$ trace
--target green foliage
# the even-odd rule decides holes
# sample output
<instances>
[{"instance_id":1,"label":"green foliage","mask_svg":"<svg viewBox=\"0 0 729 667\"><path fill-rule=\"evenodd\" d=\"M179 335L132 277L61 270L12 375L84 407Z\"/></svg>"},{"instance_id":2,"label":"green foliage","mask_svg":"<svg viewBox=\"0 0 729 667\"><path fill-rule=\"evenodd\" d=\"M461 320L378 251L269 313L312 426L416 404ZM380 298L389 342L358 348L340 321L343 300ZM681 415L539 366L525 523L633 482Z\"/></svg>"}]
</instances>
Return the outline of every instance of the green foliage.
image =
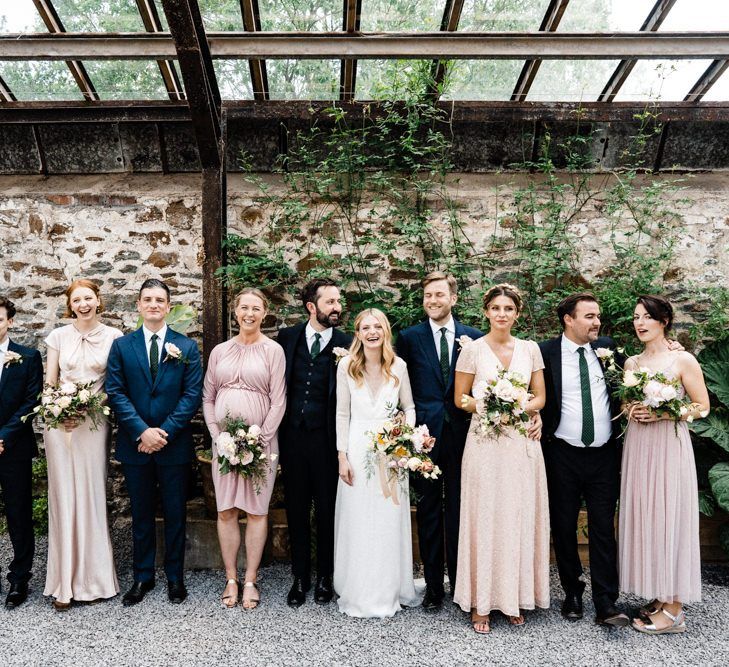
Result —
<instances>
[{"instance_id":1,"label":"green foliage","mask_svg":"<svg viewBox=\"0 0 729 667\"><path fill-rule=\"evenodd\" d=\"M692 326L689 331L690 338L693 343L713 341L719 342L729 340L729 288L723 286L692 290L699 296L698 301L702 301L705 308L697 313L697 320Z\"/></svg>"},{"instance_id":2,"label":"green foliage","mask_svg":"<svg viewBox=\"0 0 729 667\"><path fill-rule=\"evenodd\" d=\"M166 324L173 330L183 334L197 321L198 314L197 309L192 306L183 304L174 304L165 319ZM136 328L142 327L143 322L141 315L136 322Z\"/></svg>"}]
</instances>

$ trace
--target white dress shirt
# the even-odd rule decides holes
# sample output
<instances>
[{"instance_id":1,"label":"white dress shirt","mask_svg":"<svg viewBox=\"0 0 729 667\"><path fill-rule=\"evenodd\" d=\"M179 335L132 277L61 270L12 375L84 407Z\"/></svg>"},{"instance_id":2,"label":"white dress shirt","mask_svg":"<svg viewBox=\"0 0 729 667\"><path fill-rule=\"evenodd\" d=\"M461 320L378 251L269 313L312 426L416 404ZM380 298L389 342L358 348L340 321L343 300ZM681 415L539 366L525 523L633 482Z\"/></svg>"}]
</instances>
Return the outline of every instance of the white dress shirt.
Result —
<instances>
[{"instance_id":1,"label":"white dress shirt","mask_svg":"<svg viewBox=\"0 0 729 667\"><path fill-rule=\"evenodd\" d=\"M610 440L612 430L611 415L608 391L599 359L589 343L581 346L572 341L563 334L561 344L562 393L561 402L561 418L554 436L576 447L586 447L582 441L582 398L580 378L578 347L584 348L588 367L594 424L594 441L589 447L600 447Z\"/></svg>"},{"instance_id":2,"label":"white dress shirt","mask_svg":"<svg viewBox=\"0 0 729 667\"><path fill-rule=\"evenodd\" d=\"M307 345L310 353L315 339L315 334L319 333L321 337L320 344L320 351L324 350L331 340L333 334L333 330L332 326L321 331L316 331L313 327L310 322L306 324L305 333Z\"/></svg>"},{"instance_id":3,"label":"white dress shirt","mask_svg":"<svg viewBox=\"0 0 729 667\"><path fill-rule=\"evenodd\" d=\"M440 330L443 326L447 329L445 334L448 347L448 351L449 361L453 359L453 350L455 342L455 323L453 318L451 317L447 323L443 325L439 325L429 318L429 322L433 335L434 342L438 359L440 359L441 341L442 334Z\"/></svg>"},{"instance_id":4,"label":"white dress shirt","mask_svg":"<svg viewBox=\"0 0 729 667\"><path fill-rule=\"evenodd\" d=\"M8 349L10 340L7 335L5 339L0 345L0 378L1 380L4 367L5 359L5 355Z\"/></svg>"},{"instance_id":5,"label":"white dress shirt","mask_svg":"<svg viewBox=\"0 0 729 667\"><path fill-rule=\"evenodd\" d=\"M145 340L147 359L150 360L151 337L156 333L158 337L157 346L158 344L159 360L161 360L163 349L163 345L167 331L167 326L165 323L162 328L156 332L149 331L143 324L142 328Z\"/></svg>"}]
</instances>

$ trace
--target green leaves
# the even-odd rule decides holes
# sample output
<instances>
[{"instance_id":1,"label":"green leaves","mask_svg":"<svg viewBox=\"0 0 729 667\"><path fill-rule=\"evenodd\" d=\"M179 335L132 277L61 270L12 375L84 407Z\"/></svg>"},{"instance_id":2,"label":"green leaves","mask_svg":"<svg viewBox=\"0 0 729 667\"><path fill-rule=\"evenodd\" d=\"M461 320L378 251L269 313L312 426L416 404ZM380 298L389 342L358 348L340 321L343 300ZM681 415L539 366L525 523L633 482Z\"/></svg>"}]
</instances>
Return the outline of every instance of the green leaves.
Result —
<instances>
[{"instance_id":1,"label":"green leaves","mask_svg":"<svg viewBox=\"0 0 729 667\"><path fill-rule=\"evenodd\" d=\"M729 462L720 462L713 466L709 472L709 480L712 492L717 503L725 512L729 512Z\"/></svg>"},{"instance_id":2,"label":"green leaves","mask_svg":"<svg viewBox=\"0 0 729 667\"><path fill-rule=\"evenodd\" d=\"M184 304L174 304L165 319L166 324L173 330L185 334L192 324L197 321L198 313L197 309L192 306ZM136 328L142 327L143 322L141 315L136 322Z\"/></svg>"},{"instance_id":3,"label":"green leaves","mask_svg":"<svg viewBox=\"0 0 729 667\"><path fill-rule=\"evenodd\" d=\"M729 406L729 340L718 342L706 347L697 357L702 367L708 388L724 406ZM729 452L729 447L724 448Z\"/></svg>"},{"instance_id":4,"label":"green leaves","mask_svg":"<svg viewBox=\"0 0 729 667\"><path fill-rule=\"evenodd\" d=\"M729 453L729 417L725 411L721 409L714 410L705 418L694 421L690 425L690 429L699 436L711 440L721 447L725 452Z\"/></svg>"}]
</instances>

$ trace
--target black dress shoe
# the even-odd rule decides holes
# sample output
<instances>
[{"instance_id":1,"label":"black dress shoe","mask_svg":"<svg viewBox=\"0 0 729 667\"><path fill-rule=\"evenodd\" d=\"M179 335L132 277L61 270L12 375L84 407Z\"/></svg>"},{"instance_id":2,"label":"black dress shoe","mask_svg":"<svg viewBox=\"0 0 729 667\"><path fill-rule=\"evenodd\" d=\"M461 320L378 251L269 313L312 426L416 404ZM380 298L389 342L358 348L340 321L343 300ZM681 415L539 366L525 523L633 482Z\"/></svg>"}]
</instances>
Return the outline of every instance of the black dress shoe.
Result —
<instances>
[{"instance_id":1,"label":"black dress shoe","mask_svg":"<svg viewBox=\"0 0 729 667\"><path fill-rule=\"evenodd\" d=\"M6 609L13 609L21 605L26 601L28 594L28 587L27 583L19 584L21 583L11 583L9 591L6 598L5 605Z\"/></svg>"},{"instance_id":2,"label":"black dress shoe","mask_svg":"<svg viewBox=\"0 0 729 667\"><path fill-rule=\"evenodd\" d=\"M583 618L583 614L582 591L578 592L567 593L561 608L561 613L564 618L570 621L576 621Z\"/></svg>"},{"instance_id":3,"label":"black dress shoe","mask_svg":"<svg viewBox=\"0 0 729 667\"><path fill-rule=\"evenodd\" d=\"M423 609L432 610L440 609L442 606L444 596L444 592L437 593L428 587L426 590L422 603Z\"/></svg>"},{"instance_id":4,"label":"black dress shoe","mask_svg":"<svg viewBox=\"0 0 729 667\"><path fill-rule=\"evenodd\" d=\"M187 591L183 581L168 581L168 598L171 603L178 604L183 603L187 596Z\"/></svg>"},{"instance_id":5,"label":"black dress shoe","mask_svg":"<svg viewBox=\"0 0 729 667\"><path fill-rule=\"evenodd\" d=\"M328 575L329 576L322 576L318 577L315 589L314 599L317 604L326 604L332 601L333 595L332 577Z\"/></svg>"},{"instance_id":6,"label":"black dress shoe","mask_svg":"<svg viewBox=\"0 0 729 667\"><path fill-rule=\"evenodd\" d=\"M137 604L142 601L146 593L153 589L155 585L154 580L149 580L151 581L139 582L135 581L132 586L122 598L122 604L125 606L132 606Z\"/></svg>"},{"instance_id":7,"label":"black dress shoe","mask_svg":"<svg viewBox=\"0 0 729 667\"><path fill-rule=\"evenodd\" d=\"M630 620L628 616L613 605L600 609L597 613L595 620L596 623L607 626L616 627L625 627L630 624Z\"/></svg>"},{"instance_id":8,"label":"black dress shoe","mask_svg":"<svg viewBox=\"0 0 729 667\"><path fill-rule=\"evenodd\" d=\"M291 588L287 597L287 602L290 607L299 607L304 604L306 598L306 594L310 588L310 584L299 577L295 577Z\"/></svg>"}]
</instances>

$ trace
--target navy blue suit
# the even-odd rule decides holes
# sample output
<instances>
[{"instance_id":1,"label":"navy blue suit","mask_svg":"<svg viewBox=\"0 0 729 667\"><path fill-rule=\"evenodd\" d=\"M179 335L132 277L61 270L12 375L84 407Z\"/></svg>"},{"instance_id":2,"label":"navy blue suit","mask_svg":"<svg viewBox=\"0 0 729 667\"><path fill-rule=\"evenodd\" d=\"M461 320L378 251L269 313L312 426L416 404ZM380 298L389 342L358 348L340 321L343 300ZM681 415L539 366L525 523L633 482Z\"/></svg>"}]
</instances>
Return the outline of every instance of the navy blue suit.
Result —
<instances>
[{"instance_id":1,"label":"navy blue suit","mask_svg":"<svg viewBox=\"0 0 729 667\"><path fill-rule=\"evenodd\" d=\"M4 451L0 456L0 485L14 557L11 563L7 577L11 583L24 584L30 579L34 550L34 538L32 516L32 459L38 452L31 418L23 424L21 417L32 412L36 405L43 385L43 370L40 352L9 341L8 350L21 355L22 361L3 367L0 379L0 438L3 442Z\"/></svg>"},{"instance_id":2,"label":"navy blue suit","mask_svg":"<svg viewBox=\"0 0 729 667\"><path fill-rule=\"evenodd\" d=\"M417 519L420 553L423 562L427 587L437 596L443 596L444 546L451 591L455 587L460 507L461 462L471 416L454 405L454 390L455 368L460 349L457 339L453 347L448 382L444 382L430 321L426 321L402 331L396 341L397 353L407 364L416 410L416 424L427 424L430 434L437 440L430 456L443 471L439 480L427 480L414 475L412 481L419 498L417 504ZM456 339L465 335L474 340L484 335L477 329L465 326L454 319Z\"/></svg>"},{"instance_id":3,"label":"navy blue suit","mask_svg":"<svg viewBox=\"0 0 729 667\"><path fill-rule=\"evenodd\" d=\"M156 547L155 522L156 490L159 485L165 528L165 572L169 582L181 581L183 577L187 488L191 462L194 457L191 421L201 404L202 368L197 343L168 327L162 346L163 351L156 378L152 380L142 328L114 341L107 362L106 390L119 427L116 442L116 458L122 463L131 503L134 550L133 557L135 582L153 581ZM167 432L167 444L158 452L146 455L138 450L140 436L149 427L158 427ZM184 360L168 357L164 348L165 343L172 343L180 349Z\"/></svg>"}]
</instances>

